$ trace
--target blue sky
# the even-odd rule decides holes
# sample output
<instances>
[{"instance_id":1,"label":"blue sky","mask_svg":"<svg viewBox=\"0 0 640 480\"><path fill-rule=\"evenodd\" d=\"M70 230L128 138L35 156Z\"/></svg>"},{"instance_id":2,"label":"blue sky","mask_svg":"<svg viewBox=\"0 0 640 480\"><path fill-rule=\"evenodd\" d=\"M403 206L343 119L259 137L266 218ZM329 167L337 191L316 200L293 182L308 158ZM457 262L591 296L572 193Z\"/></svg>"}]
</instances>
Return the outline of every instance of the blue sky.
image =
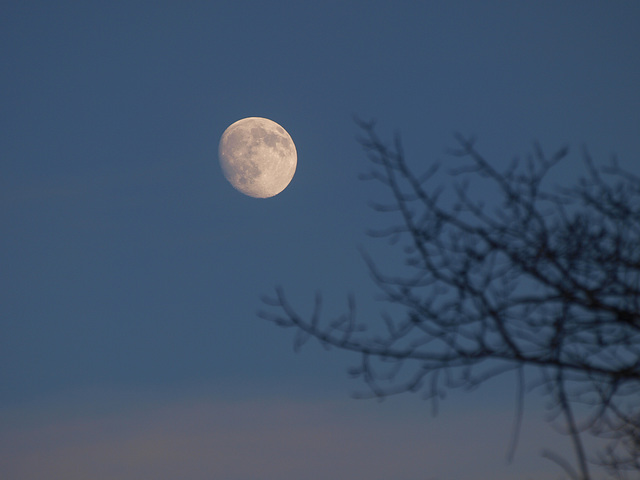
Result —
<instances>
[{"instance_id":1,"label":"blue sky","mask_svg":"<svg viewBox=\"0 0 640 480\"><path fill-rule=\"evenodd\" d=\"M0 418L1 478L53 478L169 478L242 480L352 478L411 480L434 478L550 478L558 469L538 456L542 446L564 447L533 400L515 461L506 466L513 394L507 382L495 382L471 394L453 392L437 418L430 418L428 405L411 396L380 403L349 399L349 394L363 387L345 376L351 357L311 345L298 355L291 350L292 334L257 318L261 297L282 284L300 310L310 309L316 290L325 293L328 314L341 309L347 292L355 292L361 315L375 317L380 308L357 246L383 252L364 232L386 222L366 206L382 192L357 178L367 167L351 116L378 119L382 136L401 132L409 162L418 170L434 161L453 162L445 153L455 131L477 136L479 149L500 166L529 150L534 139L550 151L569 144L572 152L557 181L562 185L581 169L583 145L602 163L615 153L624 167L640 170L640 4L633 2L562 1L340 2L23 2L3 2L0 18L0 211L3 233L0 237ZM241 195L225 181L217 161L218 139L228 125L245 116L268 117L285 127L297 145L298 169L290 186L278 196L263 201Z\"/></svg>"}]
</instances>

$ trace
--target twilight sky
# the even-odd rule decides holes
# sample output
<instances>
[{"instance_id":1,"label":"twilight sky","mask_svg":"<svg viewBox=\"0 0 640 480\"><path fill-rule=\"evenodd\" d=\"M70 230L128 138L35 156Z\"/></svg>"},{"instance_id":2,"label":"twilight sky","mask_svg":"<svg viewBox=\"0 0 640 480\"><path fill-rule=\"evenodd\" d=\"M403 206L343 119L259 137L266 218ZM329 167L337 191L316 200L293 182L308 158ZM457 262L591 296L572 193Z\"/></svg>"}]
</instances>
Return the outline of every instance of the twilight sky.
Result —
<instances>
[{"instance_id":1,"label":"twilight sky","mask_svg":"<svg viewBox=\"0 0 640 480\"><path fill-rule=\"evenodd\" d=\"M297 355L291 349L292 334L257 318L262 296L281 284L300 310L310 310L316 290L324 293L328 313L340 311L348 292L355 293L361 315L375 317L381 308L357 247L386 252L364 234L367 228L387 224L366 205L384 192L356 177L367 169L351 116L378 119L381 136L401 132L409 162L419 170L433 162L456 162L445 153L455 131L477 136L479 149L500 168L538 140L548 152L568 144L572 151L555 182L568 183L583 167L581 152L585 145L599 164L616 154L622 166L640 172L640 3L587 1L487 2L298 1L85 2L7 1L0 8L0 296L0 477L15 479L317 480L334 478L380 480L558 478L558 467L539 457L543 446L567 453L568 443L545 423L542 407L532 397L514 462L506 465L514 394L508 380L493 382L472 393L452 392L435 419L419 397L401 397L381 403L349 398L364 387L346 376L351 357L310 345ZM268 117L285 127L297 145L299 167L290 186L278 196L264 200L243 196L226 182L216 159L219 137L228 125L246 116Z\"/></svg>"}]
</instances>

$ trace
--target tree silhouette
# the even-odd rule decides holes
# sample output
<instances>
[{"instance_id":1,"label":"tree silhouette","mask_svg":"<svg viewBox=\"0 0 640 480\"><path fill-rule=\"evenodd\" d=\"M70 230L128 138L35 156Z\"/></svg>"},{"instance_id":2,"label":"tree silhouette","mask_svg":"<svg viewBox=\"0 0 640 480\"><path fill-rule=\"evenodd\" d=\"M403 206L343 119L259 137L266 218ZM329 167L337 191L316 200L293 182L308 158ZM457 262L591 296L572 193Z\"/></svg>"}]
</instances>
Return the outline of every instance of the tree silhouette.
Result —
<instances>
[{"instance_id":1,"label":"tree silhouette","mask_svg":"<svg viewBox=\"0 0 640 480\"><path fill-rule=\"evenodd\" d=\"M515 450L525 394L537 388L546 394L552 423L570 437L575 455L575 467L550 451L543 454L560 465L571 478L589 480L590 463L602 464L614 478L640 474L640 178L622 170L614 160L609 167L597 169L585 151L586 175L571 187L553 186L552 170L568 155L566 147L548 157L537 144L524 163L515 162L505 171L497 171L476 148L473 140L456 134L457 148L451 152L463 165L450 171L452 188L432 187L438 164L419 175L407 165L399 137L389 146L377 136L373 123L357 121L364 135L359 139L373 167L363 178L381 183L390 195L390 201L372 205L376 211L394 214L397 223L372 235L388 239L401 252L403 263L394 273L383 271L367 253L362 253L376 286L385 300L399 307L402 314L382 316L380 323L358 321L352 297L346 313L331 319L320 318L320 296L308 318L293 309L282 289L277 289L275 298L264 298L268 308L259 315L283 327L296 328L296 348L312 337L325 345L358 353L360 361L349 373L363 380L375 396L421 391L435 405L448 389L475 387L490 378L513 372L516 386L516 431L509 455ZM486 204L475 189L485 181L501 201ZM605 449L589 453L584 445L585 434L605 439Z\"/></svg>"}]
</instances>

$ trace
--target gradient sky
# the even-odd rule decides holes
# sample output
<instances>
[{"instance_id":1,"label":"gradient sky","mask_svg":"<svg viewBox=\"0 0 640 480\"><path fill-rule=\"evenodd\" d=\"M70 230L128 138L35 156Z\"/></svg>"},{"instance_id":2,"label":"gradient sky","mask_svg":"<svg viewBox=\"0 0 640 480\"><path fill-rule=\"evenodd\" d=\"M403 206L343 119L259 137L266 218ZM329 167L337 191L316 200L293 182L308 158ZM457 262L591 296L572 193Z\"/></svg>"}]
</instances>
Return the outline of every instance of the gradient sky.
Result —
<instances>
[{"instance_id":1,"label":"gradient sky","mask_svg":"<svg viewBox=\"0 0 640 480\"><path fill-rule=\"evenodd\" d=\"M472 393L452 392L435 419L419 397L403 397L380 403L349 398L364 387L346 376L351 357L310 345L297 355L291 349L292 334L257 318L262 296L281 284L301 311L310 310L315 291L324 292L328 314L340 311L347 292L355 292L361 314L375 316L380 308L357 246L383 252L364 232L386 222L366 206L383 192L356 177L367 169L351 116L378 119L381 136L401 132L409 162L419 170L434 161L453 162L445 153L455 131L476 135L479 149L500 167L538 141L548 152L569 144L571 153L558 184L582 169L581 149L586 146L599 164L616 154L624 167L640 171L640 3L588 1L487 2L295 1L87 2L4 1L0 9L0 271L0 477L14 479L126 479L317 480L335 478L382 480L558 478L558 467L539 457L541 447L568 449L566 440L553 432L535 400L530 405L516 458L506 465L514 394L508 382L493 382ZM298 169L290 186L278 196L263 201L241 195L225 181L217 161L218 139L228 125L246 116L268 117L288 130L298 149Z\"/></svg>"}]
</instances>

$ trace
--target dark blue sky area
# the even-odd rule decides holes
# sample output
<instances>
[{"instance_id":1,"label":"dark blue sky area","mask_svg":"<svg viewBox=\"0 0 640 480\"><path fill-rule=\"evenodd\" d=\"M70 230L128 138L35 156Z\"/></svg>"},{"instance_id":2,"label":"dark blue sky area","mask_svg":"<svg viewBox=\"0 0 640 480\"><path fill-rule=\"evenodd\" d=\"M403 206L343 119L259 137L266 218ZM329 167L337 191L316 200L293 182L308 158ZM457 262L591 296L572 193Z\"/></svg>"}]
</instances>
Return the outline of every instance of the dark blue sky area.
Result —
<instances>
[{"instance_id":1,"label":"dark blue sky area","mask_svg":"<svg viewBox=\"0 0 640 480\"><path fill-rule=\"evenodd\" d=\"M581 148L586 145L599 164L615 153L625 168L640 170L640 4L636 2L557 1L345 2L45 2L13 1L0 6L0 271L0 408L6 420L18 410L28 417L35 401L44 412L49 398L64 398L78 406L88 391L100 391L104 405L130 390L167 399L182 391L206 391L215 398L257 400L275 395L293 399L332 396L340 404L360 386L345 379L350 357L312 347L297 356L291 349L291 335L256 317L261 297L282 284L302 311L310 309L317 289L327 296L327 313L339 311L348 291L356 293L362 317L378 313L371 283L357 249L360 244L381 252L364 231L387 221L366 207L383 192L356 177L368 167L351 116L378 119L381 136L401 132L409 162L419 170L434 161L455 162L444 153L453 143L453 132L476 135L480 149L501 168L517 154L526 154L537 139L548 152L569 144L572 154L554 181L564 185L582 168ZM298 169L290 187L274 198L263 200L243 196L225 181L217 161L217 143L226 126L247 116L268 117L288 130L298 150ZM202 471L183 478L252 479L251 473L230 468L219 477L205 461ZM508 388L496 384L494 397L481 393L481 405L503 405ZM121 478L157 478L141 459L139 474L124 473ZM291 474L263 469L263 478L295 478ZM29 478L18 466L0 466L16 478ZM449 478L472 478L474 459L468 458L469 469ZM502 462L507 443L501 439L493 450ZM88 466L87 474L96 479L101 468ZM20 422L13 424L13 435L24 434ZM401 480L420 478L408 469ZM522 453L537 460L538 449ZM394 419L394 409L385 409L385 418Z\"/></svg>"}]
</instances>

